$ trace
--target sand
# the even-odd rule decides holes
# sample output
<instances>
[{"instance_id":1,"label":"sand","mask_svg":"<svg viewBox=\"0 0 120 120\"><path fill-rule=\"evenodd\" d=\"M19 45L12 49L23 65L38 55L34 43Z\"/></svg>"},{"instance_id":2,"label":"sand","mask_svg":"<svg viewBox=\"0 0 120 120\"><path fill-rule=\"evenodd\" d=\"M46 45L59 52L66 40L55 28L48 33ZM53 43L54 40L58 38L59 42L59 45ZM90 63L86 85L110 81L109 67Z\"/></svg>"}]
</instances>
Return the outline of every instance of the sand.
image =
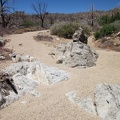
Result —
<instances>
[{"instance_id":1,"label":"sand","mask_svg":"<svg viewBox=\"0 0 120 120\"><path fill-rule=\"evenodd\" d=\"M67 81L61 82L55 85L47 86L41 85L37 87L37 90L39 90L41 94L41 96L37 98L32 96L28 94L24 96L17 101L5 108L0 111L0 120L100 120L100 118L99 117L92 114L88 113L83 109L76 105L70 102L65 95L67 93L70 91L76 91L79 97L83 97L85 98L88 96L94 98L95 86L100 83L107 83L120 85L120 53L118 52L106 50L102 50L98 49L95 48L99 55L98 62L97 60L96 66L84 69L70 68L60 64L56 64L56 59L54 59L49 55L48 54L53 48L54 47L49 47L41 42L36 42L33 38L33 36L37 34L39 32L30 32L28 33L11 35L5 37L11 39L11 43L10 41L6 46L10 48L14 47L14 50L18 53L22 53L31 55L38 59L45 64L56 67L69 72L70 74L70 79ZM18 45L22 43L22 46ZM91 42L89 42L90 44L91 46ZM94 47L93 44L92 47ZM91 40L90 38L89 41Z\"/></svg>"}]
</instances>

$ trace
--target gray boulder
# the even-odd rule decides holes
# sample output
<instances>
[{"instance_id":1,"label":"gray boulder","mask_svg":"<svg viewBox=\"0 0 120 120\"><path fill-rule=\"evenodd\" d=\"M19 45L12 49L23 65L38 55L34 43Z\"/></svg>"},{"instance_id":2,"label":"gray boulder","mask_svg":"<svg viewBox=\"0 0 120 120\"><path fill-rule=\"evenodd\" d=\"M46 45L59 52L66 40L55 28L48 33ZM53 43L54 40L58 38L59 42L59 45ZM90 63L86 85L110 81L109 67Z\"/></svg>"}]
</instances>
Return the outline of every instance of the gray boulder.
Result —
<instances>
[{"instance_id":1,"label":"gray boulder","mask_svg":"<svg viewBox=\"0 0 120 120\"><path fill-rule=\"evenodd\" d=\"M87 39L88 39L87 35L86 35L81 27L79 27L79 29L75 31L75 32L72 37L73 38L73 42L79 42L79 41L83 43L87 44Z\"/></svg>"},{"instance_id":2,"label":"gray boulder","mask_svg":"<svg viewBox=\"0 0 120 120\"><path fill-rule=\"evenodd\" d=\"M62 70L59 69L54 67L50 67L38 61L34 62L20 62L12 64L12 65L7 68L6 68L5 72L6 72L12 75L19 73L30 79L32 79L38 81L38 83L44 84L47 85L57 83L63 80L67 80L69 76L69 75L66 71Z\"/></svg>"},{"instance_id":3,"label":"gray boulder","mask_svg":"<svg viewBox=\"0 0 120 120\"><path fill-rule=\"evenodd\" d=\"M55 55L56 55L58 59L57 62L58 63L62 63L70 67L90 67L94 65L95 65L95 63L98 57L98 54L87 45L81 42L71 42L69 43L65 43L61 44L57 47Z\"/></svg>"},{"instance_id":4,"label":"gray boulder","mask_svg":"<svg viewBox=\"0 0 120 120\"><path fill-rule=\"evenodd\" d=\"M115 85L103 84L99 84L101 85L97 85L96 89L95 98L95 102L97 110L98 115L103 119L101 120L120 120L120 86Z\"/></svg>"}]
</instances>

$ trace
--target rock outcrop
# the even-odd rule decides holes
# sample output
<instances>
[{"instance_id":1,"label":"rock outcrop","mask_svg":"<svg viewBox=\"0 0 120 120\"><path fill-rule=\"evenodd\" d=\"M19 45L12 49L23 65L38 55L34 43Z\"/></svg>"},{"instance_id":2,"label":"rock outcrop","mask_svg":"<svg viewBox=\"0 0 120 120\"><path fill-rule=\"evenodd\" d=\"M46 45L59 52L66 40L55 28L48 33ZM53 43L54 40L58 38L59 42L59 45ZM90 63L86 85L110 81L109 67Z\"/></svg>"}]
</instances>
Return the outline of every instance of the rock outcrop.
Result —
<instances>
[{"instance_id":1,"label":"rock outcrop","mask_svg":"<svg viewBox=\"0 0 120 120\"><path fill-rule=\"evenodd\" d=\"M40 96L40 93L35 90L35 87L40 84L48 85L57 83L64 80L68 80L69 74L65 71L52 67L45 65L38 61L34 62L22 62L14 63L3 71L3 73L7 73L10 76L12 76L12 79L14 83L13 85L15 86L17 93L17 95L14 90L14 88L13 90L9 84L2 84L7 82L6 81L2 79L0 83L0 108L3 108L13 102L26 93L30 93L35 96ZM3 93L7 93L8 94L3 94ZM7 92L4 92L5 91Z\"/></svg>"},{"instance_id":2,"label":"rock outcrop","mask_svg":"<svg viewBox=\"0 0 120 120\"><path fill-rule=\"evenodd\" d=\"M88 38L86 34L85 34L83 29L80 27L79 28L79 29L75 31L75 34L74 32L72 39L73 37L73 42L79 42L79 41L83 43L87 44L87 40Z\"/></svg>"},{"instance_id":3,"label":"rock outcrop","mask_svg":"<svg viewBox=\"0 0 120 120\"><path fill-rule=\"evenodd\" d=\"M70 101L74 103L75 104L76 104L82 108L83 108L87 111L91 113L93 113L97 115L103 119L101 120L120 120L120 86L114 85L104 84L100 84L96 86L95 96L94 103L90 97L86 99L82 99L75 96L77 96L76 92L72 91L66 94L66 95Z\"/></svg>"},{"instance_id":4,"label":"rock outcrop","mask_svg":"<svg viewBox=\"0 0 120 120\"><path fill-rule=\"evenodd\" d=\"M87 45L81 42L72 42L68 43L60 44L57 48L55 54L57 57L58 58L57 63L62 63L70 67L90 67L94 65L95 65L95 63L98 57L98 54Z\"/></svg>"}]
</instances>

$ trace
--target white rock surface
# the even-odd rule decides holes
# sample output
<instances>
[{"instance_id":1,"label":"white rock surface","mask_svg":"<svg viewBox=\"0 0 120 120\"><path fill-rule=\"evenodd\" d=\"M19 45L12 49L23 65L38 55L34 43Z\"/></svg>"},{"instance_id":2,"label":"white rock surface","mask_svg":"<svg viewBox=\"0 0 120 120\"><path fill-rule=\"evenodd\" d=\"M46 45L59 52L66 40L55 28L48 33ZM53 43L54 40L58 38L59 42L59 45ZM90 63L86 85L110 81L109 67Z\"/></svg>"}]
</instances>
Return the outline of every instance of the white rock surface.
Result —
<instances>
[{"instance_id":1,"label":"white rock surface","mask_svg":"<svg viewBox=\"0 0 120 120\"><path fill-rule=\"evenodd\" d=\"M52 67L50 67L41 63L42 62L36 61L38 62L22 62L14 63L3 71L8 74L13 75L14 84L16 87L18 94L16 94L12 91L8 91L9 93L10 94L6 96L1 94L1 90L0 93L0 108L3 108L10 104L16 100L17 100L23 95L27 93L29 93L34 96L36 97L40 97L40 92L35 90L35 87L40 84L43 84L48 85L57 83L64 80L68 80L69 74L65 71ZM5 103L4 101L5 99Z\"/></svg>"},{"instance_id":2,"label":"white rock surface","mask_svg":"<svg viewBox=\"0 0 120 120\"><path fill-rule=\"evenodd\" d=\"M120 86L115 85L103 84L99 84L101 85L97 85L96 89L95 100L97 108L97 112L98 114L102 119L103 120L120 120Z\"/></svg>"},{"instance_id":3,"label":"white rock surface","mask_svg":"<svg viewBox=\"0 0 120 120\"><path fill-rule=\"evenodd\" d=\"M66 94L66 95L70 101L71 101L75 104L76 104L81 107L85 109L87 112L96 114L97 115L103 119L101 120L120 120L120 86L116 85L102 84L100 84L96 86L94 105L91 98L89 96L86 100L84 99L78 98L76 97L77 93L73 91L70 92Z\"/></svg>"},{"instance_id":4,"label":"white rock surface","mask_svg":"<svg viewBox=\"0 0 120 120\"><path fill-rule=\"evenodd\" d=\"M68 80L69 76L68 72L59 69L54 67L50 67L41 63L42 62L36 61L38 62L20 62L12 64L10 67L6 68L5 72L12 74L20 73L26 77L30 79L37 80L39 83L48 85L51 84L57 83L64 80Z\"/></svg>"}]
</instances>

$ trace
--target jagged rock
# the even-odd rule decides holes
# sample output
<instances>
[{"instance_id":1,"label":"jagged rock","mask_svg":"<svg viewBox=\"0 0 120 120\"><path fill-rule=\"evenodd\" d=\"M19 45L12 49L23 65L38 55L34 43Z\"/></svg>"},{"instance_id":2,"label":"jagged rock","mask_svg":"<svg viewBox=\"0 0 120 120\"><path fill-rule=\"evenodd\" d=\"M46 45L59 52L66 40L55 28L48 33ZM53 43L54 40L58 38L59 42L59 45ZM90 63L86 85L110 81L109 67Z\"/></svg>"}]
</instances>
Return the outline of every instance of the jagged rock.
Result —
<instances>
[{"instance_id":1,"label":"jagged rock","mask_svg":"<svg viewBox=\"0 0 120 120\"><path fill-rule=\"evenodd\" d=\"M62 63L70 67L90 67L94 65L95 65L95 63L98 57L98 54L87 45L81 42L68 42L70 43L65 43L61 44L57 47L55 55L56 55L58 59L57 62L58 63Z\"/></svg>"},{"instance_id":2,"label":"jagged rock","mask_svg":"<svg viewBox=\"0 0 120 120\"><path fill-rule=\"evenodd\" d=\"M53 84L63 80L67 80L68 78L68 73L66 72L53 67L49 67L37 61L38 62L21 62L12 64L12 65L4 70L5 73L9 73L12 77L13 74L13 79L15 84L17 87L18 95L16 95L11 91L8 90L6 91L10 93L6 96L3 96L0 92L0 99L1 104L0 107L2 108L13 102L18 99L24 94L28 92L30 92L32 95L40 97L39 96L41 95L36 91L34 90L35 86L40 83L45 84Z\"/></svg>"},{"instance_id":3,"label":"jagged rock","mask_svg":"<svg viewBox=\"0 0 120 120\"><path fill-rule=\"evenodd\" d=\"M45 65L38 61L34 62L22 62L14 63L3 71L3 73L6 73L12 76L12 80L14 81L14 85L16 86L17 92L19 94L15 94L12 89L3 89L6 91L6 95L5 95L1 92L1 88L2 88L0 85L0 108L3 108L10 104L16 100L20 99L18 98L20 97L26 93L29 93L33 95L34 96L39 97L40 95L40 93L35 90L35 87L39 84L41 83L42 84L48 85L57 83L64 80L67 80L69 76L70 75L66 72L53 67L49 67Z\"/></svg>"},{"instance_id":4,"label":"jagged rock","mask_svg":"<svg viewBox=\"0 0 120 120\"><path fill-rule=\"evenodd\" d=\"M69 76L69 74L65 71L58 69L54 67L50 67L41 63L42 62L37 61L35 62L20 62L12 64L12 65L5 70L5 72L7 72L11 74L21 73L21 74L26 76L26 77L31 79L38 80L40 83L45 84L53 84L63 80L67 80Z\"/></svg>"},{"instance_id":5,"label":"jagged rock","mask_svg":"<svg viewBox=\"0 0 120 120\"><path fill-rule=\"evenodd\" d=\"M18 92L16 88L15 84L12 78L9 74L2 72L0 72L0 110L3 106L3 105L7 103L8 101L6 99L7 96L9 96L11 91L15 93L16 94L18 94Z\"/></svg>"},{"instance_id":6,"label":"jagged rock","mask_svg":"<svg viewBox=\"0 0 120 120\"><path fill-rule=\"evenodd\" d=\"M75 31L75 32L72 37L73 38L73 42L79 42L79 41L83 43L87 44L87 40L88 38L81 27L79 27L79 29Z\"/></svg>"},{"instance_id":7,"label":"jagged rock","mask_svg":"<svg viewBox=\"0 0 120 120\"><path fill-rule=\"evenodd\" d=\"M99 84L101 85L97 85L96 90L95 97L95 101L98 115L103 119L101 120L120 120L120 86L115 85L103 84Z\"/></svg>"}]
</instances>

